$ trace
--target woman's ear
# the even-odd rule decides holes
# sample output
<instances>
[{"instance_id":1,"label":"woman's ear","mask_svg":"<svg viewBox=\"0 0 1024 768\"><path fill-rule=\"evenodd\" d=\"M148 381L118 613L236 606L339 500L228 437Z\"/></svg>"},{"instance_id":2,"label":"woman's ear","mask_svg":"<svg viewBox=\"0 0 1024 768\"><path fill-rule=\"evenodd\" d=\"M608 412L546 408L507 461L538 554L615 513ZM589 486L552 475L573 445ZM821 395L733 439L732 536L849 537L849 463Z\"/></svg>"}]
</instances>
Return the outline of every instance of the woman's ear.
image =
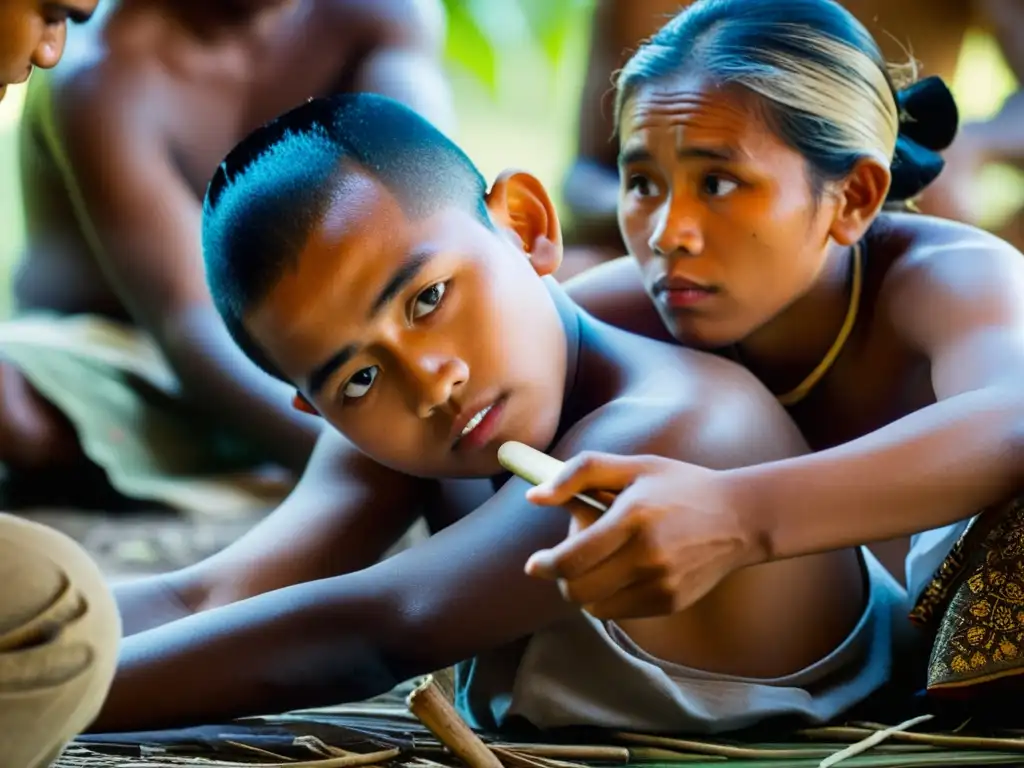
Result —
<instances>
[{"instance_id":1,"label":"woman's ear","mask_svg":"<svg viewBox=\"0 0 1024 768\"><path fill-rule=\"evenodd\" d=\"M884 205L891 181L890 170L872 156L859 159L846 178L838 184L837 197L837 206L829 234L837 242L843 245L852 245L862 239Z\"/></svg>"},{"instance_id":2,"label":"woman's ear","mask_svg":"<svg viewBox=\"0 0 1024 768\"><path fill-rule=\"evenodd\" d=\"M499 225L513 233L519 239L520 247L527 255L536 272L541 276L553 274L561 264L562 248L560 225L553 203L542 183L531 174L522 171L506 170L497 177L486 197L486 204L493 220Z\"/></svg>"}]
</instances>

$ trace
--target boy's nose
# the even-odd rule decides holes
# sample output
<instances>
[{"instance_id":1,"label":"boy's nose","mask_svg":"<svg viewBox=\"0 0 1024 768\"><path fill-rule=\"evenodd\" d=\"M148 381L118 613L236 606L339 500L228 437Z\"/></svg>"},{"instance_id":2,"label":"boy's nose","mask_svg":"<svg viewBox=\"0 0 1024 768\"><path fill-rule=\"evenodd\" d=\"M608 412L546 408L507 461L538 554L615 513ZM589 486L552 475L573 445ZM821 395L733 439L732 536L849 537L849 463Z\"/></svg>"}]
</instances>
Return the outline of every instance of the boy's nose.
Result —
<instances>
[{"instance_id":1,"label":"boy's nose","mask_svg":"<svg viewBox=\"0 0 1024 768\"><path fill-rule=\"evenodd\" d=\"M428 418L438 409L449 403L455 390L469 380L469 369L465 362L455 356L423 355L418 358L414 373L419 383L421 391L418 412L421 418Z\"/></svg>"}]
</instances>

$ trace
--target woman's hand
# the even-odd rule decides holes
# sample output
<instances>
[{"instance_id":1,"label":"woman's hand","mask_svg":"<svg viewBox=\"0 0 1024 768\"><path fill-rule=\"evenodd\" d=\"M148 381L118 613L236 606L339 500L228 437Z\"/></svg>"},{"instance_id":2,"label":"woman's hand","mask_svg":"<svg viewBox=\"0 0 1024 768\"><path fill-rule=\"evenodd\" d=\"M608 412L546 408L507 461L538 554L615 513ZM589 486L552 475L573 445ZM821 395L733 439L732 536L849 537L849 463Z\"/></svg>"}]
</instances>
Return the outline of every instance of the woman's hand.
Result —
<instances>
[{"instance_id":1,"label":"woman's hand","mask_svg":"<svg viewBox=\"0 0 1024 768\"><path fill-rule=\"evenodd\" d=\"M610 509L585 529L575 523L568 538L553 549L537 551L525 566L529 576L558 580L566 599L582 604L593 616L603 619L639 618L674 613L693 605L735 570L768 559L763 535L750 524L729 487L728 474L655 456L624 457L600 453L585 453L569 461L555 480L529 490L526 497L533 503L552 506L567 505L577 493L595 495L595 491L618 493L610 502Z\"/></svg>"}]
</instances>

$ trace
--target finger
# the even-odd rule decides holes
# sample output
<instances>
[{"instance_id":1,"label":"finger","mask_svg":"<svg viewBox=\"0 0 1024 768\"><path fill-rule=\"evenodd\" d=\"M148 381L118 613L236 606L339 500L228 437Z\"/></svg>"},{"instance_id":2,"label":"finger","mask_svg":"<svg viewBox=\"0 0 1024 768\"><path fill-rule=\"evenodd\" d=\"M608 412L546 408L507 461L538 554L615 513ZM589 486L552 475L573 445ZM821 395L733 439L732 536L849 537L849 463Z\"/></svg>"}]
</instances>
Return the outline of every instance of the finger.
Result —
<instances>
[{"instance_id":1,"label":"finger","mask_svg":"<svg viewBox=\"0 0 1024 768\"><path fill-rule=\"evenodd\" d=\"M601 601L585 606L584 610L596 618L605 621L648 618L664 616L675 612L672 598L654 579L635 583Z\"/></svg>"},{"instance_id":2,"label":"finger","mask_svg":"<svg viewBox=\"0 0 1024 768\"><path fill-rule=\"evenodd\" d=\"M638 474L642 473L648 464L644 458L622 456L593 452L584 452L568 461L554 478L527 491L527 499L533 503L552 506L563 505L577 494L586 493L590 491L620 491L632 482Z\"/></svg>"},{"instance_id":3,"label":"finger","mask_svg":"<svg viewBox=\"0 0 1024 768\"><path fill-rule=\"evenodd\" d=\"M626 544L632 537L635 531L626 514L629 508L628 503L621 505L617 502L606 514L584 530L567 538L555 547L534 553L527 562L526 571L529 575L550 579L561 578L570 580L578 578L598 565Z\"/></svg>"},{"instance_id":4,"label":"finger","mask_svg":"<svg viewBox=\"0 0 1024 768\"><path fill-rule=\"evenodd\" d=\"M595 568L574 579L564 580L560 583L560 589L567 600L583 605L588 605L600 603L644 580L650 579L650 575L643 565L644 549L640 541L634 536L624 546L600 563Z\"/></svg>"},{"instance_id":5,"label":"finger","mask_svg":"<svg viewBox=\"0 0 1024 768\"><path fill-rule=\"evenodd\" d=\"M670 581L660 578L641 580L602 601L585 606L585 610L595 617L604 620L614 620L662 616L688 609L711 592L720 582L724 574L718 568L701 568Z\"/></svg>"}]
</instances>

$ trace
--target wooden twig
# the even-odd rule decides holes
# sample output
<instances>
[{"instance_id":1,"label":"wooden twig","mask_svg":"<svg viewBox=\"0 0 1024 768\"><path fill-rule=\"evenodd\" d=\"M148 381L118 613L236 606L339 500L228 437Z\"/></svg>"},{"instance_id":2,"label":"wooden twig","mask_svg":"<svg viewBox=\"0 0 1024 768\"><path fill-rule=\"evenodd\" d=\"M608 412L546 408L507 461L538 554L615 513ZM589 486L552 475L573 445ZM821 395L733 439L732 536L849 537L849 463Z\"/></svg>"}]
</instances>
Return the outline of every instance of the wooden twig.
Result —
<instances>
[{"instance_id":1,"label":"wooden twig","mask_svg":"<svg viewBox=\"0 0 1024 768\"><path fill-rule=\"evenodd\" d=\"M534 756L517 752L513 750L491 745L490 748L507 768L586 768L585 764L569 762Z\"/></svg>"},{"instance_id":2,"label":"wooden twig","mask_svg":"<svg viewBox=\"0 0 1024 768\"><path fill-rule=\"evenodd\" d=\"M699 741L624 732L616 732L613 737L620 740L678 751L736 759L755 759L810 758L829 755L831 751L823 749L815 753L815 749L751 748Z\"/></svg>"},{"instance_id":3,"label":"wooden twig","mask_svg":"<svg viewBox=\"0 0 1024 768\"><path fill-rule=\"evenodd\" d=\"M947 733L926 733L898 731L889 733L888 741L944 748L992 750L1010 752L1024 752L1024 738L991 737L985 736L964 736ZM813 739L842 740L860 740L885 728L877 728L842 726L829 726L801 730L798 735Z\"/></svg>"},{"instance_id":4,"label":"wooden twig","mask_svg":"<svg viewBox=\"0 0 1024 768\"><path fill-rule=\"evenodd\" d=\"M502 768L502 763L498 758L470 728L462 719L444 694L435 684L432 675L428 677L408 695L407 704L410 710L449 750L473 768Z\"/></svg>"},{"instance_id":5,"label":"wooden twig","mask_svg":"<svg viewBox=\"0 0 1024 768\"><path fill-rule=\"evenodd\" d=\"M625 747L594 745L547 744L525 743L491 743L492 749L501 748L521 754L558 760L579 761L609 762L628 763L630 758L630 750Z\"/></svg>"}]
</instances>

